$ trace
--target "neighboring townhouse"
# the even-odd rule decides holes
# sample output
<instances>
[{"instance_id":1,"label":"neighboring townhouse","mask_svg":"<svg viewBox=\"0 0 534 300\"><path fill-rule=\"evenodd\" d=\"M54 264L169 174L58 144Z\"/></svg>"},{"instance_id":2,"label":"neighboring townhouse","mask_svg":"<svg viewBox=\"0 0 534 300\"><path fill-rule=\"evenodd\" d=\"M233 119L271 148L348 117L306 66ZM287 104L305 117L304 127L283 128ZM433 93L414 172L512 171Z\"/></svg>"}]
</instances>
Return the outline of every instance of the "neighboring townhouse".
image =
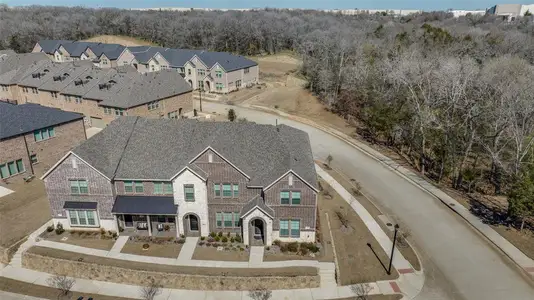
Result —
<instances>
[{"instance_id":1,"label":"neighboring townhouse","mask_svg":"<svg viewBox=\"0 0 534 300\"><path fill-rule=\"evenodd\" d=\"M51 63L51 60L43 53L29 53L27 54L8 54L0 57L0 100L5 100L20 103L23 98L21 94L21 90L17 84L21 79L30 74L40 66L47 63Z\"/></svg>"},{"instance_id":2,"label":"neighboring townhouse","mask_svg":"<svg viewBox=\"0 0 534 300\"><path fill-rule=\"evenodd\" d=\"M247 122L201 122L194 120L168 120L125 117L113 121L108 127L68 153L42 177L45 183L55 225L61 223L65 229L77 228L118 231L120 235L176 236L207 236L211 232L222 232L242 235L245 244L258 244L271 245L274 240L289 241L315 241L318 184L308 135L303 131L284 125L263 125Z\"/></svg>"},{"instance_id":3,"label":"neighboring townhouse","mask_svg":"<svg viewBox=\"0 0 534 300\"><path fill-rule=\"evenodd\" d=\"M200 90L210 93L227 93L245 87L253 85L259 82L259 68L257 63L245 57L224 52L213 52L201 50L179 49L173 49L161 47L143 46L126 47L116 44L108 44L84 42L60 41L56 43L52 41L38 42L33 52L44 51L52 54L56 61L67 61L75 59L88 59L101 68L113 68L118 66L131 65L140 73L146 73L169 69L177 72L182 75L194 90ZM47 47L40 46L41 43Z\"/></svg>"},{"instance_id":4,"label":"neighboring townhouse","mask_svg":"<svg viewBox=\"0 0 534 300\"><path fill-rule=\"evenodd\" d=\"M27 177L33 174L42 175L62 157L73 148L86 140L85 128L83 122L83 116L75 113L62 111L58 109L46 107L35 104L25 104L17 105L0 101L0 179L6 183Z\"/></svg>"}]
</instances>

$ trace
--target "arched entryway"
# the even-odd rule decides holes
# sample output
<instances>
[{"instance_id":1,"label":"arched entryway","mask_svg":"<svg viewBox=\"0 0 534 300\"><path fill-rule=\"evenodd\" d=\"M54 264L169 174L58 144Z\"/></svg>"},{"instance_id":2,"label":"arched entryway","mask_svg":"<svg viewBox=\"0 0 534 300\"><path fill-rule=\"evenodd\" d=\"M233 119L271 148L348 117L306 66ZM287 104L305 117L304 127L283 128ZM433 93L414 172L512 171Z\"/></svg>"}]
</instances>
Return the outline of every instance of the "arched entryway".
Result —
<instances>
[{"instance_id":1,"label":"arched entryway","mask_svg":"<svg viewBox=\"0 0 534 300\"><path fill-rule=\"evenodd\" d=\"M211 86L209 81L206 81L205 84L205 92L211 92Z\"/></svg>"},{"instance_id":2,"label":"arched entryway","mask_svg":"<svg viewBox=\"0 0 534 300\"><path fill-rule=\"evenodd\" d=\"M201 236L200 222L200 218L195 214L191 213L190 214L186 214L183 219L183 223L184 233L185 236L196 237Z\"/></svg>"},{"instance_id":3,"label":"arched entryway","mask_svg":"<svg viewBox=\"0 0 534 300\"><path fill-rule=\"evenodd\" d=\"M261 246L265 245L265 230L266 226L264 221L260 218L253 218L249 223L249 242L251 246Z\"/></svg>"},{"instance_id":4,"label":"arched entryway","mask_svg":"<svg viewBox=\"0 0 534 300\"><path fill-rule=\"evenodd\" d=\"M188 80L188 82L192 88L192 80Z\"/></svg>"}]
</instances>

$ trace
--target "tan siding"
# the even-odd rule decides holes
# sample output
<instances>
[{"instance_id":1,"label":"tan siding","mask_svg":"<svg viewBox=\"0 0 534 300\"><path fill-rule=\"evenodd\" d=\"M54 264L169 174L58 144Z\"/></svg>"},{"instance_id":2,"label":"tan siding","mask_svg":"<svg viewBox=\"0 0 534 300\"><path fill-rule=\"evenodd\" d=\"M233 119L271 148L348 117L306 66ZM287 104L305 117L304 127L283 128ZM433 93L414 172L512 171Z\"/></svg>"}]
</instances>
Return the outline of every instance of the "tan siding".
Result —
<instances>
[{"instance_id":1,"label":"tan siding","mask_svg":"<svg viewBox=\"0 0 534 300\"><path fill-rule=\"evenodd\" d=\"M132 116L140 116L154 118L167 118L169 112L178 111L182 108L182 114L193 110L193 103L192 94L193 93L189 92L184 94L178 95L160 100L159 104L159 108L152 110L148 111L148 105L144 104L127 110L127 115Z\"/></svg>"}]
</instances>

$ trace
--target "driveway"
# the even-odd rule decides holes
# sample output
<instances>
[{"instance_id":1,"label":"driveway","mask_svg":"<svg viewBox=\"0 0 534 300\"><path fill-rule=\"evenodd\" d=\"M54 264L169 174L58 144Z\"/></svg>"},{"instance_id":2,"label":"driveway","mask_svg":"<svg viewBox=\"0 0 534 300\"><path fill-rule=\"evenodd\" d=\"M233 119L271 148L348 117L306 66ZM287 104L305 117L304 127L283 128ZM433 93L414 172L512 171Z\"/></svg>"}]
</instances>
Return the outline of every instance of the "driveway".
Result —
<instances>
[{"instance_id":1,"label":"driveway","mask_svg":"<svg viewBox=\"0 0 534 300\"><path fill-rule=\"evenodd\" d=\"M423 257L426 279L425 287L417 299L460 299L477 300L504 299L525 300L534 298L534 287L526 280L509 259L496 250L464 221L454 214L439 201L402 178L373 159L342 141L322 131L306 125L277 116L266 113L239 107L233 107L240 118L245 117L250 121L268 124L285 124L308 132L315 158L324 160L329 153L333 156L333 166L361 183L365 192L371 195L379 205L409 227L416 248ZM229 106L204 101L203 106L205 112L225 113Z\"/></svg>"}]
</instances>

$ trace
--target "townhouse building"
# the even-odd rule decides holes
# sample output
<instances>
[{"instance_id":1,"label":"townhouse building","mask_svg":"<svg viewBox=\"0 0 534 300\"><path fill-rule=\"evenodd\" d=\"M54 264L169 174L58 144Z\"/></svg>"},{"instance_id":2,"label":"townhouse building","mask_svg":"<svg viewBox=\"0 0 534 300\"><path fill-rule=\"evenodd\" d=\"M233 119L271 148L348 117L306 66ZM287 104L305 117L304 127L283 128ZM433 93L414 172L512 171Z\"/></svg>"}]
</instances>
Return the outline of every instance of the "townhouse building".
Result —
<instances>
[{"instance_id":1,"label":"townhouse building","mask_svg":"<svg viewBox=\"0 0 534 300\"><path fill-rule=\"evenodd\" d=\"M247 122L201 122L194 120L149 119L138 117L124 117L114 121L102 131L67 154L43 176L51 207L54 224L61 223L65 229L77 228L114 230L122 235L175 236L207 236L211 232L221 232L242 235L245 244L259 244L270 245L276 239L283 241L315 241L317 198L317 179L308 135L304 132L285 125L263 125Z\"/></svg>"},{"instance_id":2,"label":"townhouse building","mask_svg":"<svg viewBox=\"0 0 534 300\"><path fill-rule=\"evenodd\" d=\"M224 52L215 52L199 50L177 49L149 46L140 46L126 47L116 44L67 41L43 40L35 45L33 52L44 52L56 62L78 60L89 60L101 68L113 68L126 65L132 66L140 73L156 72L162 70L172 70L182 75L194 90L200 90L210 93L226 93L259 83L259 68L257 63L245 57Z\"/></svg>"},{"instance_id":3,"label":"townhouse building","mask_svg":"<svg viewBox=\"0 0 534 300\"><path fill-rule=\"evenodd\" d=\"M129 65L104 69L97 67L89 60L83 60L59 63L50 60L46 55L39 53L33 53L43 59L12 70L0 75L0 98L21 103L33 103L83 114L86 126L103 127L117 117L128 115L161 118L177 118L193 110L192 89L179 73L167 70L142 74ZM0 57L0 70L3 64Z\"/></svg>"},{"instance_id":4,"label":"townhouse building","mask_svg":"<svg viewBox=\"0 0 534 300\"><path fill-rule=\"evenodd\" d=\"M82 115L34 104L26 104L18 105L0 101L0 178L4 184L33 175L42 175L62 157L69 151L87 139Z\"/></svg>"}]
</instances>

